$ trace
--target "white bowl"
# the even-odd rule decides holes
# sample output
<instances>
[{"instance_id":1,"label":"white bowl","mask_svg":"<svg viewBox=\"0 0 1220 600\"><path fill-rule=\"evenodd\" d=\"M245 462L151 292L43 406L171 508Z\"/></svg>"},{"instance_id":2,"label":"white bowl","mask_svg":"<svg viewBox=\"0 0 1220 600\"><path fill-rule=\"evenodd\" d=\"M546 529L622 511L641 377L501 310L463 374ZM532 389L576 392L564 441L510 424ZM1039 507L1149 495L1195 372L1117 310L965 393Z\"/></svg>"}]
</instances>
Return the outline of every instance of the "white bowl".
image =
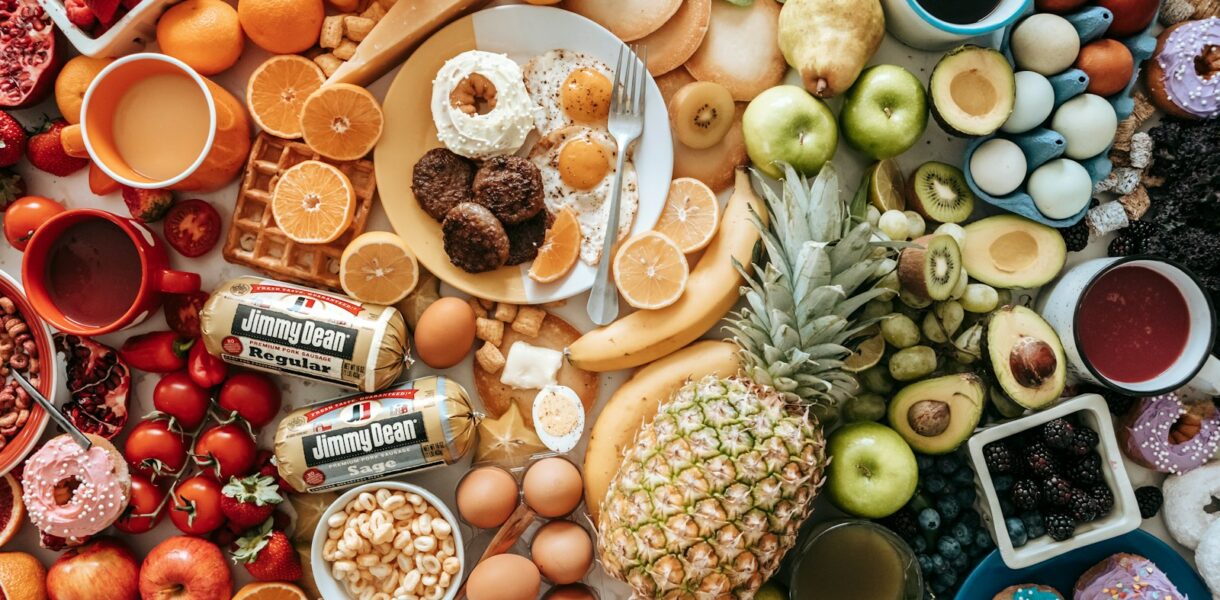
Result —
<instances>
[{"instance_id":1,"label":"white bowl","mask_svg":"<svg viewBox=\"0 0 1220 600\"><path fill-rule=\"evenodd\" d=\"M417 494L434 506L452 527L452 535L460 568L459 572L453 576L451 585L441 600L455 600L464 576L466 565L461 527L451 510L433 493L417 485L399 481L382 481L362 485L351 489L337 498L322 515L315 530L310 555L311 567L317 588L325 600L354 600L347 592L346 587L332 576L329 562L323 558L323 549L329 528L327 524L330 516L341 510L349 502L363 492L373 493L379 489L387 489Z\"/></svg>"},{"instance_id":2,"label":"white bowl","mask_svg":"<svg viewBox=\"0 0 1220 600\"><path fill-rule=\"evenodd\" d=\"M989 526L1004 563L1011 569L1022 569L1085 546L1125 534L1139 528L1142 521L1134 491L1125 469L1122 455L1118 446L1108 405L1100 395L1086 394L1061 403L1050 409L984 429L969 438L968 447L975 472L976 484L982 491L976 504L982 518ZM999 504L999 499L986 466L983 449L991 443L1073 413L1080 413L1081 421L1095 430L1099 437L1098 451L1102 459L1104 481L1114 493L1115 506L1107 517L1077 527L1074 537L1062 542L1055 541L1046 534L1019 548L1014 547L1007 531Z\"/></svg>"},{"instance_id":3,"label":"white bowl","mask_svg":"<svg viewBox=\"0 0 1220 600\"><path fill-rule=\"evenodd\" d=\"M156 24L161 14L177 0L142 0L137 6L126 13L109 29L98 37L93 37L73 24L68 18L63 0L38 0L45 11L68 40L81 54L93 57L116 57L143 49L145 45L154 39Z\"/></svg>"}]
</instances>

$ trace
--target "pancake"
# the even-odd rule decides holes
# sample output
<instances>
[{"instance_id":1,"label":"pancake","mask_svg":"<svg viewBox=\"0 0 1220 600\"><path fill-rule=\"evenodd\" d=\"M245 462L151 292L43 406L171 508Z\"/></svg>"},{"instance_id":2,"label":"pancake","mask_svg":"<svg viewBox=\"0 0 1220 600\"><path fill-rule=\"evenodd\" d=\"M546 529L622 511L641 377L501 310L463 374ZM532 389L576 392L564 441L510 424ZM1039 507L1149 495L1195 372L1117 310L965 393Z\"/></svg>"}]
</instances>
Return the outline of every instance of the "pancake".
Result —
<instances>
[{"instance_id":1,"label":"pancake","mask_svg":"<svg viewBox=\"0 0 1220 600\"><path fill-rule=\"evenodd\" d=\"M683 0L565 0L563 7L588 18L604 26L622 40L628 42L640 39L661 28L680 8Z\"/></svg>"},{"instance_id":2,"label":"pancake","mask_svg":"<svg viewBox=\"0 0 1220 600\"><path fill-rule=\"evenodd\" d=\"M709 27L702 44L685 66L697 80L719 83L728 89L736 101L749 101L763 91L782 82L788 66L778 45L778 20L781 6L774 0L755 0L749 7L742 7L723 1L713 2Z\"/></svg>"},{"instance_id":3,"label":"pancake","mask_svg":"<svg viewBox=\"0 0 1220 600\"><path fill-rule=\"evenodd\" d=\"M675 14L661 28L637 41L647 48L648 69L654 77L674 70L687 61L700 46L707 32L710 19L712 0L686 0Z\"/></svg>"}]
</instances>

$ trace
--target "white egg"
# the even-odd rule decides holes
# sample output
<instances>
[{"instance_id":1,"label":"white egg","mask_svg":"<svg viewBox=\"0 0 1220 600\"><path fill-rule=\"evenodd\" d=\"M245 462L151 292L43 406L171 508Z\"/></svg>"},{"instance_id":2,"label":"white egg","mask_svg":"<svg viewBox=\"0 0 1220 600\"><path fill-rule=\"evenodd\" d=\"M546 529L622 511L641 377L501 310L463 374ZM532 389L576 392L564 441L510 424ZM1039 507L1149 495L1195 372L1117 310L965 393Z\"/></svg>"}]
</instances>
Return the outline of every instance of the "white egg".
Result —
<instances>
[{"instance_id":1,"label":"white egg","mask_svg":"<svg viewBox=\"0 0 1220 600\"><path fill-rule=\"evenodd\" d=\"M993 196L1004 196L1016 190L1025 179L1027 167L1026 159L1020 148L1012 141L1000 138L994 138L984 143L975 150L970 162L971 174L977 186L986 193Z\"/></svg>"},{"instance_id":2,"label":"white egg","mask_svg":"<svg viewBox=\"0 0 1220 600\"><path fill-rule=\"evenodd\" d=\"M605 131L581 126L572 126L552 132L540 140L531 151L529 158L541 172L546 208L554 214L567 207L576 214L582 235L580 255L582 260L591 265L597 264L601 257L609 214L609 201L616 168L617 146L612 137ZM630 156L624 166L618 238L623 239L630 232L639 204L637 177Z\"/></svg>"},{"instance_id":3,"label":"white egg","mask_svg":"<svg viewBox=\"0 0 1220 600\"><path fill-rule=\"evenodd\" d=\"M1053 219L1064 219L1075 215L1089 203L1093 189L1093 183L1086 169L1077 162L1067 159L1057 159L1044 164L1034 171L1030 177L1027 189L1039 211L1044 215Z\"/></svg>"},{"instance_id":4,"label":"white egg","mask_svg":"<svg viewBox=\"0 0 1220 600\"><path fill-rule=\"evenodd\" d=\"M585 422L584 406L578 394L570 388L562 385L548 385L541 389L535 398L532 408L532 419L537 434L545 446L555 452L569 452L582 438Z\"/></svg>"},{"instance_id":5,"label":"white egg","mask_svg":"<svg viewBox=\"0 0 1220 600\"><path fill-rule=\"evenodd\" d=\"M1045 122L1050 115L1054 107L1054 91L1048 79L1042 75L1032 71L1020 71L1015 74L1016 90L1016 98L1013 112L1001 129L1009 133L1021 133L1031 130Z\"/></svg>"},{"instance_id":6,"label":"white egg","mask_svg":"<svg viewBox=\"0 0 1220 600\"><path fill-rule=\"evenodd\" d=\"M535 117L536 127L543 135L576 124L602 129L606 129L609 104L612 88L612 72L606 64L589 55L573 51L558 49L536 56L527 63L523 71L524 81L530 97L541 110Z\"/></svg>"},{"instance_id":7,"label":"white egg","mask_svg":"<svg viewBox=\"0 0 1220 600\"><path fill-rule=\"evenodd\" d=\"M1011 37L1011 47L1016 64L1020 69L1034 71L1046 76L1053 76L1066 70L1075 62L1080 50L1080 37L1074 26L1064 17L1048 13L1037 13L1027 18L1018 25Z\"/></svg>"},{"instance_id":8,"label":"white egg","mask_svg":"<svg viewBox=\"0 0 1220 600\"><path fill-rule=\"evenodd\" d=\"M1056 111L1052 121L1052 128L1063 136L1066 141L1065 155L1071 158L1081 160L1098 155L1111 145L1117 132L1118 120L1112 105L1102 97L1092 94L1083 94L1066 102Z\"/></svg>"}]
</instances>

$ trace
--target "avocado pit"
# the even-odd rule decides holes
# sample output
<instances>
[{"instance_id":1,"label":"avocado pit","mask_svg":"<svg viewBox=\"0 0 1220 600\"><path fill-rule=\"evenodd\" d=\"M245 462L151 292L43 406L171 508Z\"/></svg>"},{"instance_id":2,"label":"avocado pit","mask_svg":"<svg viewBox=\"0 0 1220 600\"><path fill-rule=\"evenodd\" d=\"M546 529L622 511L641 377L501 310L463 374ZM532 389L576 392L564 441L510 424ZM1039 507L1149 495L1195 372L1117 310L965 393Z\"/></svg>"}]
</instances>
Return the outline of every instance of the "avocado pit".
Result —
<instances>
[{"instance_id":1,"label":"avocado pit","mask_svg":"<svg viewBox=\"0 0 1220 600\"><path fill-rule=\"evenodd\" d=\"M1055 375L1058 365L1057 357L1053 348L1046 341L1036 338L1025 336L1020 339L1012 347L1009 358L1009 366L1014 378L1022 387L1031 388L1038 388Z\"/></svg>"},{"instance_id":2,"label":"avocado pit","mask_svg":"<svg viewBox=\"0 0 1220 600\"><path fill-rule=\"evenodd\" d=\"M934 437L940 435L948 428L951 418L951 410L947 403L937 400L925 399L912 404L908 411L908 424L915 433L925 437Z\"/></svg>"}]
</instances>

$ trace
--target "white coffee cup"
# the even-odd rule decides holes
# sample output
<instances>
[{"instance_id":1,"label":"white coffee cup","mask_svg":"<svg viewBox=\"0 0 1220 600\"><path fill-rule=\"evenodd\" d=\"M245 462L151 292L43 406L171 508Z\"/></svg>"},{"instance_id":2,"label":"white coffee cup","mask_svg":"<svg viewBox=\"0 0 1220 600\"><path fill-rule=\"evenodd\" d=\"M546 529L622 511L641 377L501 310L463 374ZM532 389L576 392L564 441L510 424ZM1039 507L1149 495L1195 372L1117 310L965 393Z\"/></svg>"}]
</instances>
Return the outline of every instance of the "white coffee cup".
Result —
<instances>
[{"instance_id":1,"label":"white coffee cup","mask_svg":"<svg viewBox=\"0 0 1220 600\"><path fill-rule=\"evenodd\" d=\"M883 0L887 31L904 44L920 50L943 50L967 40L989 34L1008 26L1029 9L1033 0L1002 0L992 13L977 23L967 24L950 23L933 16L915 0Z\"/></svg>"},{"instance_id":2,"label":"white coffee cup","mask_svg":"<svg viewBox=\"0 0 1220 600\"><path fill-rule=\"evenodd\" d=\"M1188 270L1172 262L1148 256L1095 258L1084 262L1061 274L1060 278L1043 289L1036 304L1038 311L1058 333L1068 362L1068 373L1074 380L1099 384L1129 395L1151 396L1179 389L1188 384L1207 394L1220 396L1220 360L1211 355L1215 334L1215 312L1209 295ZM1190 315L1190 325L1186 344L1175 362L1161 373L1147 380L1136 382L1118 382L1104 376L1082 356L1078 328L1082 300L1090 288L1102 275L1121 266L1138 266L1150 269L1171 281L1185 300Z\"/></svg>"}]
</instances>

